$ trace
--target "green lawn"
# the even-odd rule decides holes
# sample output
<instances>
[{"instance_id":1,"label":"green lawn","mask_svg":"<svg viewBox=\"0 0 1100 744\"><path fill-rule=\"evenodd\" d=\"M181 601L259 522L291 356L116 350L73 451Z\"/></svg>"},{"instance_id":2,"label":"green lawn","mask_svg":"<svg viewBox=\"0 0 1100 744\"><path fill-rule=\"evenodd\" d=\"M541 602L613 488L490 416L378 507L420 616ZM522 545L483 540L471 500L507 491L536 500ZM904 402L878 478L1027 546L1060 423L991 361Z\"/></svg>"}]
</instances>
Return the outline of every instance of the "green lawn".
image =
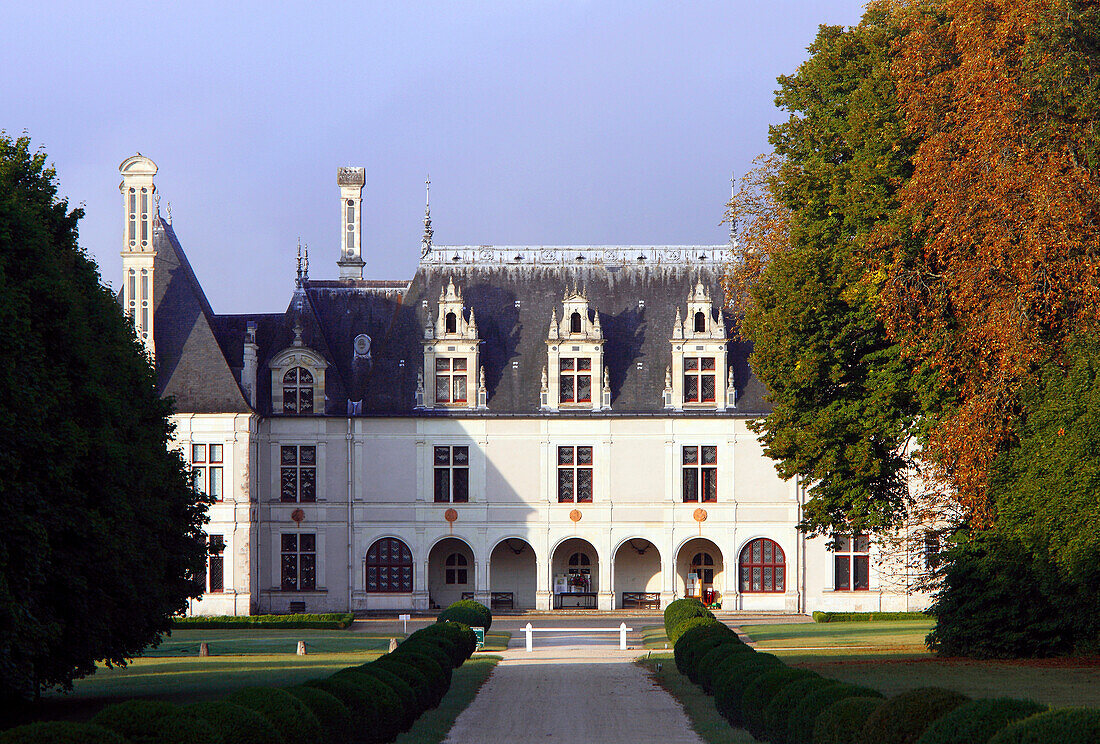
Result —
<instances>
[{"instance_id":1,"label":"green lawn","mask_svg":"<svg viewBox=\"0 0 1100 744\"><path fill-rule=\"evenodd\" d=\"M346 630L243 629L229 630L176 629L156 648L148 649L143 657L176 657L183 656L198 657L200 642L208 642L211 656L292 654L296 653L297 641L305 641L308 654L383 652L387 649L390 636L355 632Z\"/></svg>"},{"instance_id":2,"label":"green lawn","mask_svg":"<svg viewBox=\"0 0 1100 744\"><path fill-rule=\"evenodd\" d=\"M924 640L934 623L930 620L907 620L901 621L808 623L744 625L740 627L754 641L760 650L800 647L839 649L848 646L853 653L929 655Z\"/></svg>"}]
</instances>

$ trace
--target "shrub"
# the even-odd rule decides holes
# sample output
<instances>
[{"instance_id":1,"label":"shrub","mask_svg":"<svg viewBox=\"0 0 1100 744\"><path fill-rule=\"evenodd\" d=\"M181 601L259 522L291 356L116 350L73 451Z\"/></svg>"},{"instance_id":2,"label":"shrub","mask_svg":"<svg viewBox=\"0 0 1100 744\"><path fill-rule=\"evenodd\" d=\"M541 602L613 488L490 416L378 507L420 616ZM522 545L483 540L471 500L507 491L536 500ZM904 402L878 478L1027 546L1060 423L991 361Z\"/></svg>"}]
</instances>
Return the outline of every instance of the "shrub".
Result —
<instances>
[{"instance_id":1,"label":"shrub","mask_svg":"<svg viewBox=\"0 0 1100 744\"><path fill-rule=\"evenodd\" d=\"M269 720L256 711L225 701L207 701L189 705L184 708L186 712L209 723L221 737L225 744L282 744L283 738Z\"/></svg>"},{"instance_id":2,"label":"shrub","mask_svg":"<svg viewBox=\"0 0 1100 744\"><path fill-rule=\"evenodd\" d=\"M867 718L862 731L862 741L866 744L913 744L929 726L934 721L969 700L966 696L953 691L932 687L925 687L907 691L888 699Z\"/></svg>"},{"instance_id":3,"label":"shrub","mask_svg":"<svg viewBox=\"0 0 1100 744\"><path fill-rule=\"evenodd\" d=\"M989 744L1046 744L1055 742L1059 744L1094 744L1100 740L1100 710L1092 709L1071 709L1067 708L1040 713L1007 726L989 740Z\"/></svg>"},{"instance_id":4,"label":"shrub","mask_svg":"<svg viewBox=\"0 0 1100 744\"><path fill-rule=\"evenodd\" d=\"M692 680L698 684L699 680L697 675L699 663L706 654L720 646L738 644L737 637L730 635L713 634L707 637L696 638L689 642L681 640L677 645L674 655L678 669Z\"/></svg>"},{"instance_id":5,"label":"shrub","mask_svg":"<svg viewBox=\"0 0 1100 744\"><path fill-rule=\"evenodd\" d=\"M476 636L469 626L455 621L438 621L435 625L429 626L437 632L443 634L452 639L459 645L462 650L464 655L462 661L469 658L475 652L477 640Z\"/></svg>"},{"instance_id":6,"label":"shrub","mask_svg":"<svg viewBox=\"0 0 1100 744\"><path fill-rule=\"evenodd\" d=\"M763 733L761 738L765 737L774 744L785 744L788 740L788 725L791 713L807 696L816 690L836 684L835 680L823 678L815 674L789 682L773 695L763 713Z\"/></svg>"},{"instance_id":7,"label":"shrub","mask_svg":"<svg viewBox=\"0 0 1100 744\"><path fill-rule=\"evenodd\" d=\"M218 744L220 737L211 725L186 713L176 705L162 701L130 700L108 706L94 716L91 722L116 732L133 744Z\"/></svg>"},{"instance_id":8,"label":"shrub","mask_svg":"<svg viewBox=\"0 0 1100 744\"><path fill-rule=\"evenodd\" d=\"M812 743L817 744L851 744L857 740L867 719L884 701L881 697L855 697L843 699L825 708L816 719Z\"/></svg>"},{"instance_id":9,"label":"shrub","mask_svg":"<svg viewBox=\"0 0 1100 744\"><path fill-rule=\"evenodd\" d=\"M683 631L679 628L683 623L694 618L707 618L714 620L715 616L696 599L678 599L669 604L664 613L666 635L674 645Z\"/></svg>"},{"instance_id":10,"label":"shrub","mask_svg":"<svg viewBox=\"0 0 1100 744\"><path fill-rule=\"evenodd\" d=\"M377 716L377 730L373 732L372 741L388 741L396 736L403 727L405 715L401 701L393 690L373 676L363 673L359 668L348 668L337 673L332 677L349 681L368 693L372 701L373 709Z\"/></svg>"},{"instance_id":11,"label":"shrub","mask_svg":"<svg viewBox=\"0 0 1100 744\"><path fill-rule=\"evenodd\" d=\"M921 612L833 612L813 611L812 616L814 621L819 623L863 621L890 621L923 620L934 618L929 613Z\"/></svg>"},{"instance_id":12,"label":"shrub","mask_svg":"<svg viewBox=\"0 0 1100 744\"><path fill-rule=\"evenodd\" d=\"M723 633L722 627L729 632L729 628L722 623L718 621L712 615L708 617L704 616L697 616L686 619L680 623L672 630L666 630L666 634L674 649L681 639L688 631L698 628L712 626L703 634Z\"/></svg>"},{"instance_id":13,"label":"shrub","mask_svg":"<svg viewBox=\"0 0 1100 744\"><path fill-rule=\"evenodd\" d=\"M416 695L418 712L422 712L434 707L433 696L429 680L423 672L416 668L393 658L388 654L376 660L360 667L361 670L380 669L387 671L403 679L410 687Z\"/></svg>"},{"instance_id":14,"label":"shrub","mask_svg":"<svg viewBox=\"0 0 1100 744\"><path fill-rule=\"evenodd\" d=\"M682 673L686 673L685 655L690 655L694 644L705 639L713 638L730 637L737 638L735 634L726 626L718 621L705 618L692 618L680 626L681 633L673 646L673 652L677 667Z\"/></svg>"},{"instance_id":15,"label":"shrub","mask_svg":"<svg viewBox=\"0 0 1100 744\"><path fill-rule=\"evenodd\" d=\"M315 687L307 686L292 686L284 689L304 703L315 715L320 723L324 736L322 740L332 744L349 744L353 735L353 721L350 711L342 701L330 693Z\"/></svg>"},{"instance_id":16,"label":"shrub","mask_svg":"<svg viewBox=\"0 0 1100 744\"><path fill-rule=\"evenodd\" d=\"M344 629L350 626L354 620L354 615L350 613L321 613L319 614L256 615L238 616L193 616L172 618L173 627L193 629L234 629L257 628L298 629Z\"/></svg>"},{"instance_id":17,"label":"shrub","mask_svg":"<svg viewBox=\"0 0 1100 744\"><path fill-rule=\"evenodd\" d=\"M836 683L813 690L800 701L789 714L787 726L787 740L793 742L814 742L814 733L817 719L823 711L836 702L846 698L863 697L882 699L882 695L878 691L857 685L842 683Z\"/></svg>"},{"instance_id":18,"label":"shrub","mask_svg":"<svg viewBox=\"0 0 1100 744\"><path fill-rule=\"evenodd\" d=\"M422 711L415 691L405 680L392 672L376 666L367 665L357 668L360 672L374 678L387 687L397 696L403 715L401 730L406 732Z\"/></svg>"},{"instance_id":19,"label":"shrub","mask_svg":"<svg viewBox=\"0 0 1100 744\"><path fill-rule=\"evenodd\" d=\"M128 744L127 740L112 730L96 724L55 721L33 723L10 729L0 734L0 744L42 744L46 742L53 744Z\"/></svg>"},{"instance_id":20,"label":"shrub","mask_svg":"<svg viewBox=\"0 0 1100 744\"><path fill-rule=\"evenodd\" d=\"M483 627L487 632L492 625L492 614L490 609L484 605L472 600L461 600L451 604L438 615L437 622L450 621L455 621L471 627Z\"/></svg>"},{"instance_id":21,"label":"shrub","mask_svg":"<svg viewBox=\"0 0 1100 744\"><path fill-rule=\"evenodd\" d=\"M406 653L415 653L427 656L435 661L440 666L448 680L448 685L453 668L452 657L438 645L428 640L415 640L400 644L394 654L399 655Z\"/></svg>"},{"instance_id":22,"label":"shrub","mask_svg":"<svg viewBox=\"0 0 1100 744\"><path fill-rule=\"evenodd\" d=\"M696 671L697 683L709 694L713 695L714 689L714 674L721 663L734 654L746 654L753 653L752 649L741 641L737 640L722 642L706 651L699 659L696 665Z\"/></svg>"},{"instance_id":23,"label":"shrub","mask_svg":"<svg viewBox=\"0 0 1100 744\"><path fill-rule=\"evenodd\" d=\"M974 700L961 705L932 723L918 739L916 744L986 744L993 736L1011 723L1047 710L1046 706L1031 701L1006 698Z\"/></svg>"},{"instance_id":24,"label":"shrub","mask_svg":"<svg viewBox=\"0 0 1100 744\"><path fill-rule=\"evenodd\" d=\"M466 659L465 649L466 643L447 631L439 630L443 624L436 624L419 630L409 635L401 645L412 643L429 643L443 651L449 658L449 667L458 668Z\"/></svg>"},{"instance_id":25,"label":"shrub","mask_svg":"<svg viewBox=\"0 0 1100 744\"><path fill-rule=\"evenodd\" d=\"M422 672L427 680L434 697L432 707L435 707L446 693L450 685L450 669L446 670L437 662L429 656L414 651L404 652L398 651L387 655L396 662L412 666Z\"/></svg>"},{"instance_id":26,"label":"shrub","mask_svg":"<svg viewBox=\"0 0 1100 744\"><path fill-rule=\"evenodd\" d=\"M762 739L765 732L765 713L773 697L791 683L806 678L820 676L810 670L782 666L768 669L768 668L746 680L746 684L743 691L740 706L745 727L756 739Z\"/></svg>"},{"instance_id":27,"label":"shrub","mask_svg":"<svg viewBox=\"0 0 1100 744\"><path fill-rule=\"evenodd\" d=\"M354 739L355 744L372 744L383 740L378 737L385 728L385 724L382 719L386 712L384 704L374 697L366 687L358 684L349 676L335 676L324 679L310 680L305 685L328 693L340 700L345 706L352 718ZM420 713L420 708L413 713L413 718Z\"/></svg>"},{"instance_id":28,"label":"shrub","mask_svg":"<svg viewBox=\"0 0 1100 744\"><path fill-rule=\"evenodd\" d=\"M741 707L741 701L747 682L754 676L772 667L781 666L782 662L773 655L765 653L735 654L721 664L712 674L712 681L716 708L730 723L739 726L744 722Z\"/></svg>"},{"instance_id":29,"label":"shrub","mask_svg":"<svg viewBox=\"0 0 1100 744\"><path fill-rule=\"evenodd\" d=\"M238 690L228 696L226 700L258 712L269 720L282 735L286 744L310 744L322 738L320 723L317 718L308 707L297 698L284 690L265 687L250 687Z\"/></svg>"}]
</instances>

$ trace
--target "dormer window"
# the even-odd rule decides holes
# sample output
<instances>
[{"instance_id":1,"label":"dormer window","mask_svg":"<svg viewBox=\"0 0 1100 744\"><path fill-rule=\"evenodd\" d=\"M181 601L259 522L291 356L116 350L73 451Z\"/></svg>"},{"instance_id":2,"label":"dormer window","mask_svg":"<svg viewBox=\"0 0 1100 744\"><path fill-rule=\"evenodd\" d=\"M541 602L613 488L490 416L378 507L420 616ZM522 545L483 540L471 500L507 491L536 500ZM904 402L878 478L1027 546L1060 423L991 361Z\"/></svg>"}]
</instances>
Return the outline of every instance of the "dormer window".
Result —
<instances>
[{"instance_id":1,"label":"dormer window","mask_svg":"<svg viewBox=\"0 0 1100 744\"><path fill-rule=\"evenodd\" d=\"M560 388L559 403L591 403L592 385L592 358L582 358L561 358L559 382Z\"/></svg>"},{"instance_id":2,"label":"dormer window","mask_svg":"<svg viewBox=\"0 0 1100 744\"><path fill-rule=\"evenodd\" d=\"M582 332L582 320L579 312L573 312L570 321L570 333L574 334L578 334Z\"/></svg>"},{"instance_id":3,"label":"dormer window","mask_svg":"<svg viewBox=\"0 0 1100 744\"><path fill-rule=\"evenodd\" d=\"M684 357L684 397L685 403L713 403L715 399L716 384L715 375L715 357Z\"/></svg>"},{"instance_id":4,"label":"dormer window","mask_svg":"<svg viewBox=\"0 0 1100 744\"><path fill-rule=\"evenodd\" d=\"M458 358L436 357L435 362L435 399L438 404L467 404L468 400L467 392L468 388L468 363L466 358Z\"/></svg>"},{"instance_id":5,"label":"dormer window","mask_svg":"<svg viewBox=\"0 0 1100 744\"><path fill-rule=\"evenodd\" d=\"M694 322L694 333L705 333L707 329L706 326L706 317L704 312L700 311L695 313Z\"/></svg>"},{"instance_id":6,"label":"dormer window","mask_svg":"<svg viewBox=\"0 0 1100 744\"><path fill-rule=\"evenodd\" d=\"M734 392L732 373L727 361L727 335L723 317L720 311L716 313L708 289L698 282L688 297L686 316L677 308L670 341L672 354L671 363L666 371L663 397L665 409L702 409L723 410L732 405Z\"/></svg>"},{"instance_id":7,"label":"dormer window","mask_svg":"<svg viewBox=\"0 0 1100 744\"><path fill-rule=\"evenodd\" d=\"M312 414L314 410L314 377L310 371L302 367L296 367L287 371L283 377L283 412L289 414Z\"/></svg>"}]
</instances>

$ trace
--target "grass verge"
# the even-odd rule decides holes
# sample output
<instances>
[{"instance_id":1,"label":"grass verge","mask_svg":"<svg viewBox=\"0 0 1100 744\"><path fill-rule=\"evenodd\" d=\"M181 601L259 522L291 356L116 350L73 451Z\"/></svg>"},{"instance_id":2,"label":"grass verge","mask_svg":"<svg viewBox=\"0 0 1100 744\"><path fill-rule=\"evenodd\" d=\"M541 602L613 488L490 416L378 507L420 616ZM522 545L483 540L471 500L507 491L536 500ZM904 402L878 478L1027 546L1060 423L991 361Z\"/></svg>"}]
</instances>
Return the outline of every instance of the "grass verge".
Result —
<instances>
[{"instance_id":1,"label":"grass verge","mask_svg":"<svg viewBox=\"0 0 1100 744\"><path fill-rule=\"evenodd\" d=\"M659 650L667 650L671 653L672 648L663 625L653 625L640 628L643 641L643 648Z\"/></svg>"},{"instance_id":2,"label":"grass verge","mask_svg":"<svg viewBox=\"0 0 1100 744\"><path fill-rule=\"evenodd\" d=\"M693 729L709 744L757 744L757 740L744 730L731 727L727 721L720 715L714 706L712 697L677 671L671 654L661 653L639 658L637 663L649 670L658 684L676 699L683 707L691 723Z\"/></svg>"},{"instance_id":3,"label":"grass verge","mask_svg":"<svg viewBox=\"0 0 1100 744\"><path fill-rule=\"evenodd\" d=\"M438 744L445 739L460 713L469 705L502 657L493 655L479 655L471 658L453 673L450 688L439 705L435 709L425 712L414 724L410 730L402 734L395 740L394 744Z\"/></svg>"},{"instance_id":4,"label":"grass verge","mask_svg":"<svg viewBox=\"0 0 1100 744\"><path fill-rule=\"evenodd\" d=\"M512 634L506 631L491 631L486 633L485 643L480 652L488 652L503 651L508 647Z\"/></svg>"}]
</instances>

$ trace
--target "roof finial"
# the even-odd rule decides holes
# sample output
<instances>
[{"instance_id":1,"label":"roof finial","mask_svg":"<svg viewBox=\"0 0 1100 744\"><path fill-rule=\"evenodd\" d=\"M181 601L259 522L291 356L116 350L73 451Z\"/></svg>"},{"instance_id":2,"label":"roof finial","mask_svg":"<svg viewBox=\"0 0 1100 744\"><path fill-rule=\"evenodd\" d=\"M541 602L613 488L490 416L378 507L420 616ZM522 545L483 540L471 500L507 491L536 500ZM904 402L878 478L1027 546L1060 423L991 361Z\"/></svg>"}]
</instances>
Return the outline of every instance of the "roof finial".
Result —
<instances>
[{"instance_id":1,"label":"roof finial","mask_svg":"<svg viewBox=\"0 0 1100 744\"><path fill-rule=\"evenodd\" d=\"M729 243L732 248L736 245L736 219L733 210L733 203L736 195L735 174L731 172L731 195L729 213Z\"/></svg>"},{"instance_id":2,"label":"roof finial","mask_svg":"<svg viewBox=\"0 0 1100 744\"><path fill-rule=\"evenodd\" d=\"M172 212L171 205L170 201L167 201L167 221L170 226L172 222Z\"/></svg>"},{"instance_id":3,"label":"roof finial","mask_svg":"<svg viewBox=\"0 0 1100 744\"><path fill-rule=\"evenodd\" d=\"M304 247L303 256L302 279L304 281L308 281L309 260L308 255L308 243Z\"/></svg>"},{"instance_id":4,"label":"roof finial","mask_svg":"<svg viewBox=\"0 0 1100 744\"><path fill-rule=\"evenodd\" d=\"M296 282L296 286L301 287L303 275L302 252L302 246L300 236L299 236L297 244L297 261Z\"/></svg>"},{"instance_id":5,"label":"roof finial","mask_svg":"<svg viewBox=\"0 0 1100 744\"><path fill-rule=\"evenodd\" d=\"M430 174L426 179L425 183L426 191L426 204L424 222L424 233L422 239L422 253L421 258L426 257L430 252L432 248L432 242L433 232L431 224L430 211Z\"/></svg>"}]
</instances>

